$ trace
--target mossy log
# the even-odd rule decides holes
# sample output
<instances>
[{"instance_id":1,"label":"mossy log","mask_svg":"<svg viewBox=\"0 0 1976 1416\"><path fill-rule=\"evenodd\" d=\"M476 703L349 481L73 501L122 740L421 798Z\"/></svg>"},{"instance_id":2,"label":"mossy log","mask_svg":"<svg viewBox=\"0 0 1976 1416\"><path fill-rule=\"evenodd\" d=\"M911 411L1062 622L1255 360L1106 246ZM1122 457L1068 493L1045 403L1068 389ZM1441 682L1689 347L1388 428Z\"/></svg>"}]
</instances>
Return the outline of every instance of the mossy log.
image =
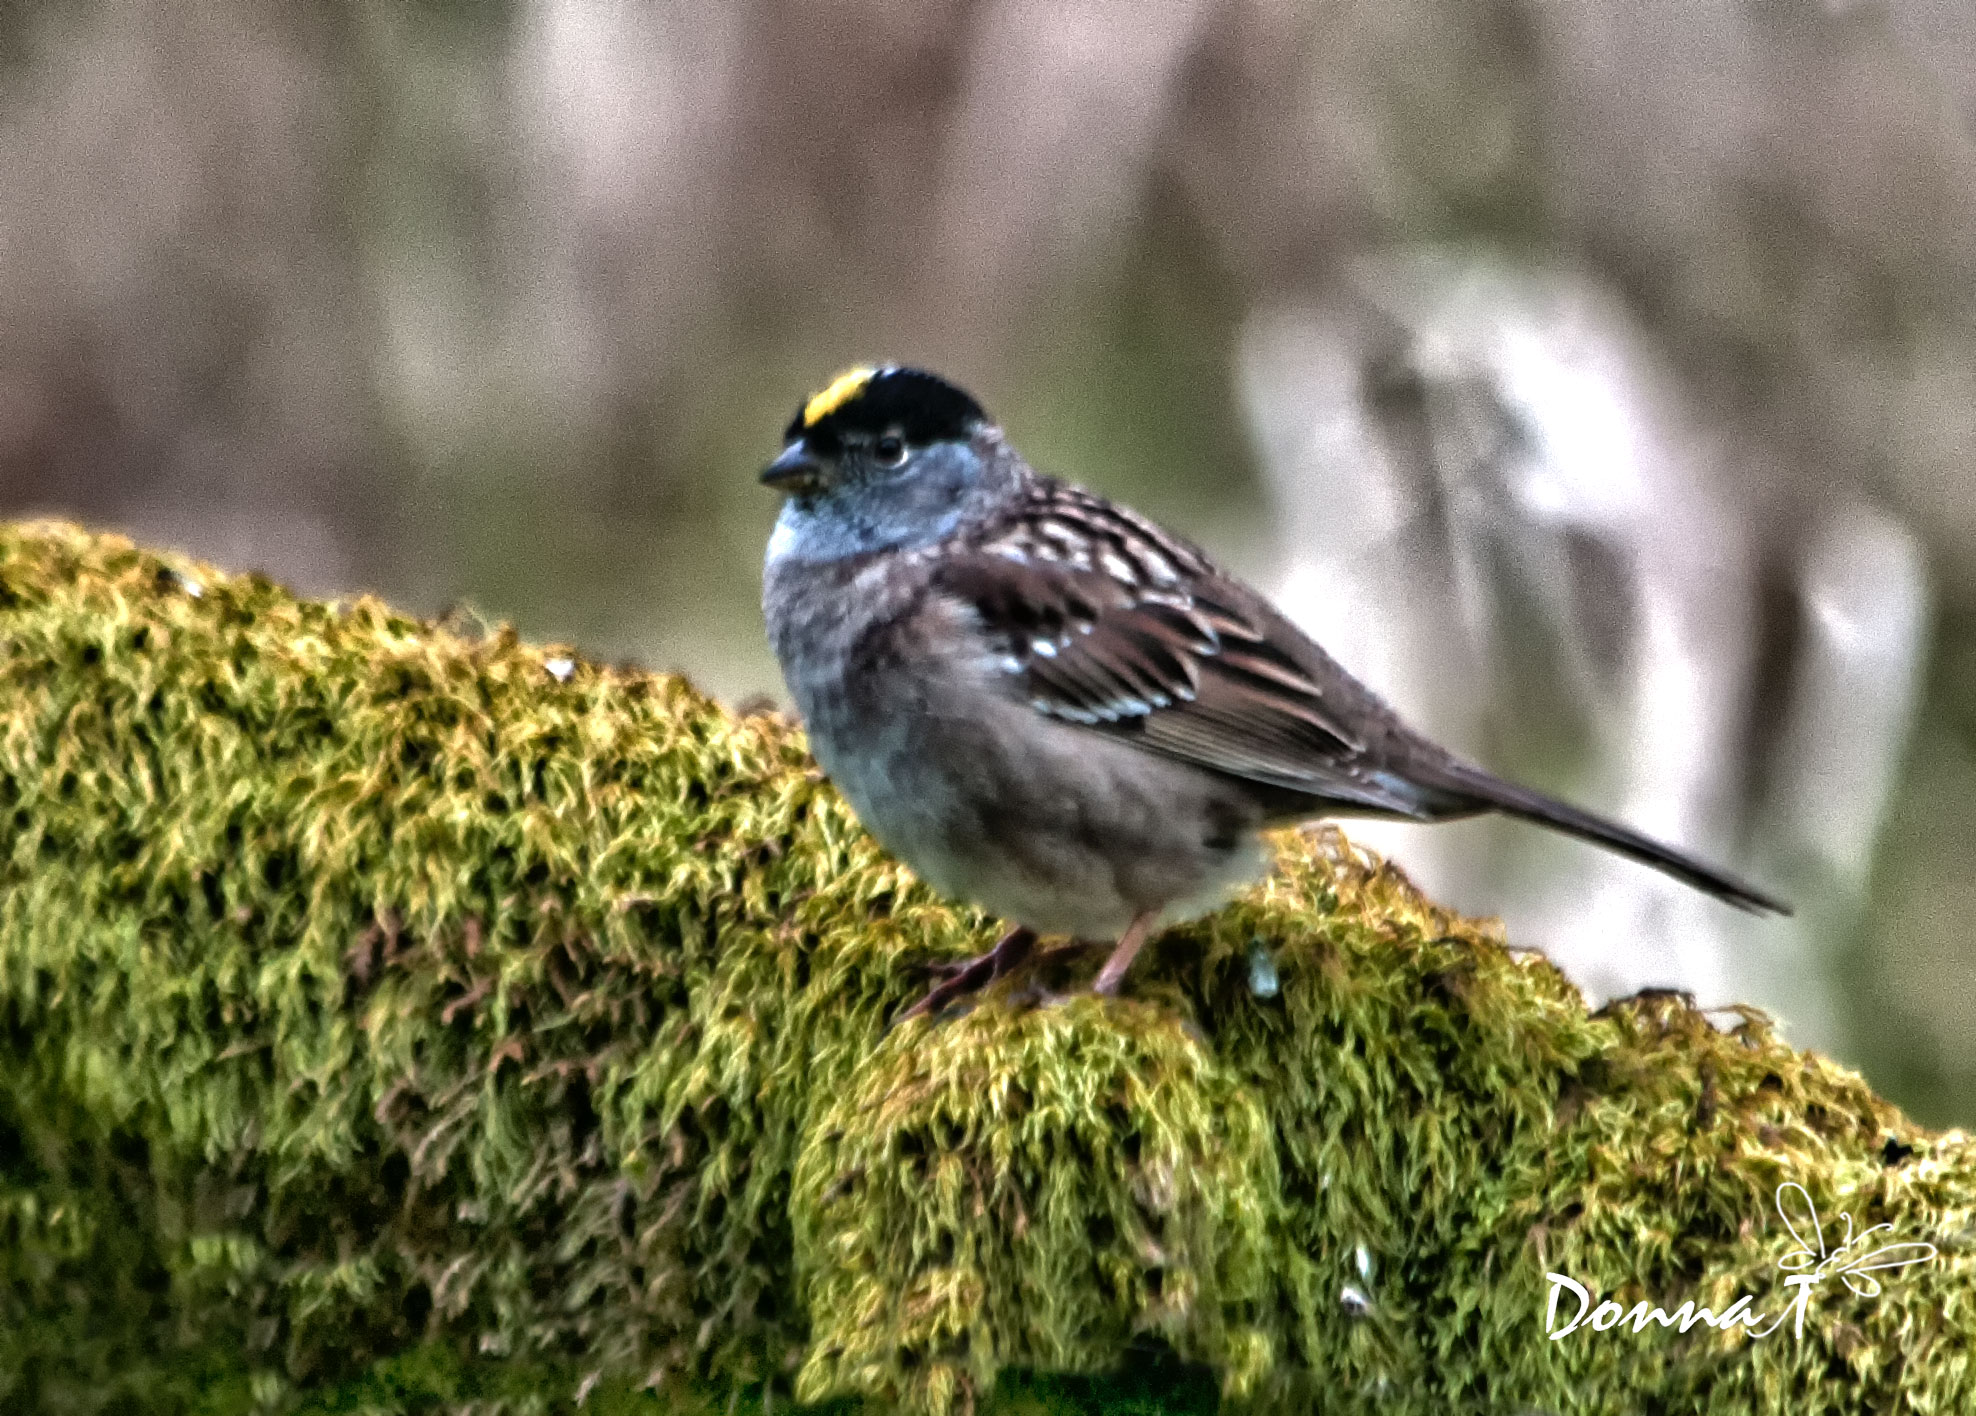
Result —
<instances>
[{"instance_id":1,"label":"mossy log","mask_svg":"<svg viewBox=\"0 0 1976 1416\"><path fill-rule=\"evenodd\" d=\"M778 718L731 716L681 681L401 616L370 600L332 604L60 525L0 529L0 1025L0 1409L12 1412L506 1409L681 1410L790 1399L926 1413L1064 1405L1345 1412L1961 1412L1976 1409L1976 1148L1914 1126L1846 1069L1785 1047L1754 1011L1712 1022L1678 996L1647 996L1592 1013L1552 965L1423 900L1400 876L1322 831L1286 837L1271 881L1149 950L1123 999L1030 1007L1001 993L947 1021L886 1027L935 961L984 946L993 922L935 899L867 839ZM1859 1295L1831 1274L1814 1284L1801 1333L1651 1327L1545 1336L1551 1271L1621 1302L1787 1305L1778 1264L1799 1246L1772 1209L1781 1182L1801 1182L1836 1246L1841 1211L1939 1251Z\"/></svg>"}]
</instances>

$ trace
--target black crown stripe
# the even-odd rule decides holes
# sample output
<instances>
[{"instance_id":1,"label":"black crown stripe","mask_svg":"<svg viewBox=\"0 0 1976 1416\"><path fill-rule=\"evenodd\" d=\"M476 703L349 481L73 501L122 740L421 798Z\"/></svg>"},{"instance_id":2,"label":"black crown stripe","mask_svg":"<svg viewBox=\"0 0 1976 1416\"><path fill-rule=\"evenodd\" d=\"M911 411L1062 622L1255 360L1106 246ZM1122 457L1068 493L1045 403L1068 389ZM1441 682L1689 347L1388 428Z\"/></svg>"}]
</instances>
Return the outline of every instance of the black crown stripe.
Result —
<instances>
[{"instance_id":1,"label":"black crown stripe","mask_svg":"<svg viewBox=\"0 0 1976 1416\"><path fill-rule=\"evenodd\" d=\"M805 401L785 431L785 440L801 438L818 454L833 455L841 449L845 433L857 432L872 437L895 430L912 445L922 446L942 441L965 440L988 418L979 404L966 392L936 375L915 369L885 365L842 393L836 392L852 375L842 376L827 389L828 399L821 395ZM806 416L822 408L811 422Z\"/></svg>"}]
</instances>

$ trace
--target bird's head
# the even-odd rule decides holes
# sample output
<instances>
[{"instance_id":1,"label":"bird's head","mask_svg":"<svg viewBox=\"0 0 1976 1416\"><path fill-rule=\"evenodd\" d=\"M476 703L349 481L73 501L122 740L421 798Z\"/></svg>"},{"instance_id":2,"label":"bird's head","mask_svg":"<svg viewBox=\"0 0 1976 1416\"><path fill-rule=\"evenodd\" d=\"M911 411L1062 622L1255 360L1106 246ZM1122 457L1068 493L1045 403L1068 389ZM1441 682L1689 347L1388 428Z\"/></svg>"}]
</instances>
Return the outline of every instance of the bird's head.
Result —
<instances>
[{"instance_id":1,"label":"bird's head","mask_svg":"<svg viewBox=\"0 0 1976 1416\"><path fill-rule=\"evenodd\" d=\"M993 426L978 403L964 391L929 372L889 365L851 369L805 401L787 427L782 451L761 475L762 482L784 493L787 501L769 554L819 560L885 548L928 544L949 534L971 510L988 505L1000 482L1012 474Z\"/></svg>"}]
</instances>

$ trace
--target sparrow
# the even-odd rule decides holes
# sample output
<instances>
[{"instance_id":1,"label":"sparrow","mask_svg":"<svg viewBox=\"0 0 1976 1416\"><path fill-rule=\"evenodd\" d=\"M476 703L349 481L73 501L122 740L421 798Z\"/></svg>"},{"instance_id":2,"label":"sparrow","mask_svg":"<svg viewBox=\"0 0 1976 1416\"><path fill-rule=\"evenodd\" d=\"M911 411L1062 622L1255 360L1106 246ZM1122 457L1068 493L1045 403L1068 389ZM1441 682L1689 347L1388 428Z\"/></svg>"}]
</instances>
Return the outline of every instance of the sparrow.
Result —
<instances>
[{"instance_id":1,"label":"sparrow","mask_svg":"<svg viewBox=\"0 0 1976 1416\"><path fill-rule=\"evenodd\" d=\"M1125 507L1034 470L970 394L930 372L887 364L848 370L800 405L761 480L785 498L766 552L763 607L769 637L818 762L874 837L943 895L980 904L1012 926L995 947L957 966L906 1014L932 1013L1025 963L1042 934L1113 943L1091 991L1112 996L1155 929L1205 913L1267 869L1262 830L1313 818L1351 815L1435 823L1497 812L1553 828L1627 856L1746 911L1789 913L1783 902L1688 852L1483 770L1419 734L1267 601L1189 542Z\"/></svg>"}]
</instances>

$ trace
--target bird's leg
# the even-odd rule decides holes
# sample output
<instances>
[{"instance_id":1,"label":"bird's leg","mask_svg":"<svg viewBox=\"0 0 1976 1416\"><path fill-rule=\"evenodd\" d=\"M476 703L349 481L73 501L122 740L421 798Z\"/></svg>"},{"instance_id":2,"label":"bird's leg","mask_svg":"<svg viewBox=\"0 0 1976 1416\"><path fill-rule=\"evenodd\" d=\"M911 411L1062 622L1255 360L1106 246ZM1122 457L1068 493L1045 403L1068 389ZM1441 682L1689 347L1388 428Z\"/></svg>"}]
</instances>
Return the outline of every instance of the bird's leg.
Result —
<instances>
[{"instance_id":1,"label":"bird's leg","mask_svg":"<svg viewBox=\"0 0 1976 1416\"><path fill-rule=\"evenodd\" d=\"M955 977L973 965L980 956L972 956L962 959L930 960L915 966L930 977L943 980Z\"/></svg>"},{"instance_id":2,"label":"bird's leg","mask_svg":"<svg viewBox=\"0 0 1976 1416\"><path fill-rule=\"evenodd\" d=\"M1149 937L1158 914L1158 910L1148 910L1134 917L1119 938L1110 955L1092 984L1091 991L1098 996L1115 996L1134 959Z\"/></svg>"},{"instance_id":3,"label":"bird's leg","mask_svg":"<svg viewBox=\"0 0 1976 1416\"><path fill-rule=\"evenodd\" d=\"M1036 942L1036 933L1027 927L1018 925L1009 929L993 948L962 963L956 970L900 1015L898 1022L925 1014L937 1014L957 998L977 991L1016 968L1028 957Z\"/></svg>"},{"instance_id":4,"label":"bird's leg","mask_svg":"<svg viewBox=\"0 0 1976 1416\"><path fill-rule=\"evenodd\" d=\"M944 980L955 979L965 974L978 985L1005 976L1020 964L1035 941L1033 931L1026 942L1016 937L1023 932L1021 927L1011 927L992 949L980 954L959 959L929 961L917 966L930 976ZM1052 956L1058 951L1053 949L1035 957L1042 959Z\"/></svg>"},{"instance_id":5,"label":"bird's leg","mask_svg":"<svg viewBox=\"0 0 1976 1416\"><path fill-rule=\"evenodd\" d=\"M1041 1007L1063 1001L1064 996L1047 987L1043 980L1055 964L1085 954L1105 943L1101 940L1074 939L1039 952L1032 956L1025 968L1031 979L1011 1000L1019 1007Z\"/></svg>"}]
</instances>

